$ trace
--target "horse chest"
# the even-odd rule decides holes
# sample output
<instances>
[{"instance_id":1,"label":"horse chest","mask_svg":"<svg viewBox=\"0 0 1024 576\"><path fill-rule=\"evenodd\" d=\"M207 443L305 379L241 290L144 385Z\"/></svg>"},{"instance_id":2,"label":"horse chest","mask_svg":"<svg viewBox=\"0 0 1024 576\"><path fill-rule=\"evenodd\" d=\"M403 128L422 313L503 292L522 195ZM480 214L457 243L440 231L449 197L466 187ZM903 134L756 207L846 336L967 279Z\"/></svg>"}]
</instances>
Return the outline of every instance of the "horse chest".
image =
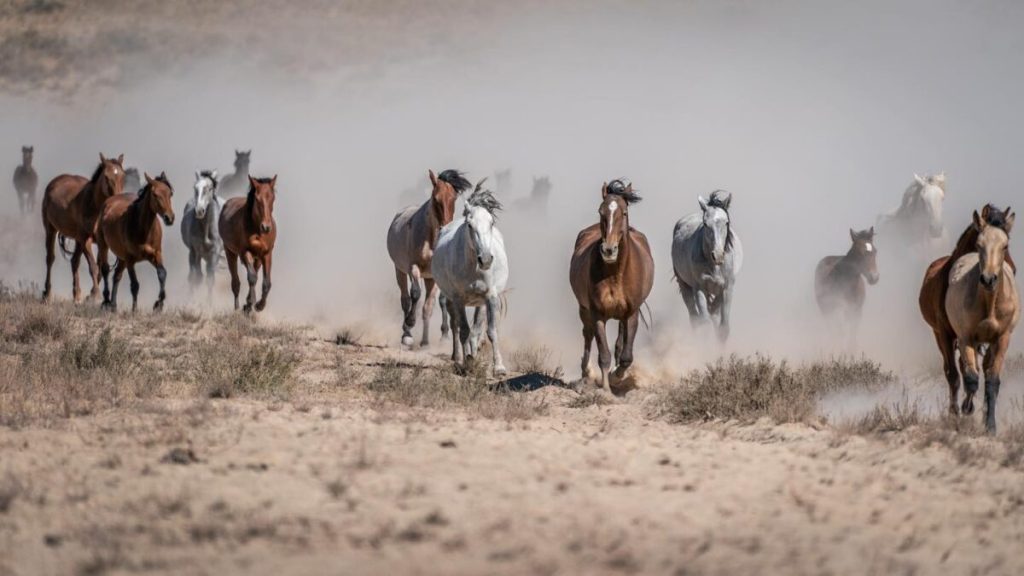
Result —
<instances>
[{"instance_id":1,"label":"horse chest","mask_svg":"<svg viewBox=\"0 0 1024 576\"><path fill-rule=\"evenodd\" d=\"M597 304L597 308L609 317L618 318L625 317L629 312L629 305L622 287L618 282L607 281L598 283L595 288L595 304Z\"/></svg>"}]
</instances>

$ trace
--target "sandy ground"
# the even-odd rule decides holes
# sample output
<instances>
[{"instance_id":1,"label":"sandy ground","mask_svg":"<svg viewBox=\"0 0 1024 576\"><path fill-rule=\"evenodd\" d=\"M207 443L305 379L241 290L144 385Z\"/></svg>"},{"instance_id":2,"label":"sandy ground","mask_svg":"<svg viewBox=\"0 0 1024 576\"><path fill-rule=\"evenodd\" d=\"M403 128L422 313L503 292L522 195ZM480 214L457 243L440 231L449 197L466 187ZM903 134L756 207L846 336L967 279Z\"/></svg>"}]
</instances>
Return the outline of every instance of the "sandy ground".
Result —
<instances>
[{"instance_id":1,"label":"sandy ground","mask_svg":"<svg viewBox=\"0 0 1024 576\"><path fill-rule=\"evenodd\" d=\"M299 401L157 399L125 409L0 432L0 480L8 497L0 500L0 574L188 573L193 574L482 574L595 574L599 573L726 574L1016 574L1024 569L1019 549L1024 537L1024 487L1020 472L989 463L962 466L951 451L858 437L801 425L674 425L648 417L651 395L641 388L612 405L571 408L576 392L550 387L527 393L548 408L533 420L506 422L455 411L401 408L377 402L359 386ZM345 357L355 365L371 366L390 359L431 365L439 360L429 354L346 347ZM307 344L302 378L314 378L338 347L313 339Z\"/></svg>"}]
</instances>

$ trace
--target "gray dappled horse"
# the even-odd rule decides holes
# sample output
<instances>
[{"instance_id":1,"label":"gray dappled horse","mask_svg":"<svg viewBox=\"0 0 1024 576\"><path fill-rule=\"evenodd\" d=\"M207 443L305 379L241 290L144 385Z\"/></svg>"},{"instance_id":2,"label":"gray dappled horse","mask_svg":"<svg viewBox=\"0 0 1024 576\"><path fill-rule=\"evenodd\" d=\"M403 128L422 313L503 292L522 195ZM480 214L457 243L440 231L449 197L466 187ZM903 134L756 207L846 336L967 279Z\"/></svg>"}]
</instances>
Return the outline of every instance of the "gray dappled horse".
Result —
<instances>
[{"instance_id":1,"label":"gray dappled horse","mask_svg":"<svg viewBox=\"0 0 1024 576\"><path fill-rule=\"evenodd\" d=\"M193 290L204 280L203 266L204 260L206 271L205 276L208 298L212 298L216 270L223 248L218 226L222 203L217 193L218 187L217 170L197 172L193 198L187 203L182 220L181 229L182 238L189 251L189 284Z\"/></svg>"}]
</instances>

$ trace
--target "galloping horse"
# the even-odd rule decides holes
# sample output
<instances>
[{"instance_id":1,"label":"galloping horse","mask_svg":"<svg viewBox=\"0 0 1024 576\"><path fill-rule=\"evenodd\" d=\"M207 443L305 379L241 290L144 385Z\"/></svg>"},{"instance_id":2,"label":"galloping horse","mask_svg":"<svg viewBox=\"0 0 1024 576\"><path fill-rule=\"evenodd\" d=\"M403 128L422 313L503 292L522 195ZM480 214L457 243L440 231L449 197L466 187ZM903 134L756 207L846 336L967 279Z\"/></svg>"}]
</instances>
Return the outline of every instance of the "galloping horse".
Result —
<instances>
[{"instance_id":1,"label":"galloping horse","mask_svg":"<svg viewBox=\"0 0 1024 576\"><path fill-rule=\"evenodd\" d=\"M97 224L96 235L100 265L103 277L103 306L116 311L118 286L124 272L128 269L132 299L132 312L136 311L139 287L135 264L141 261L148 261L155 267L160 285L158 298L153 307L154 310L162 310L165 299L166 270L163 264L162 249L162 227L158 219L162 218L167 227L173 225L175 217L172 205L173 188L163 171L155 180L145 173L146 185L139 192L115 195L104 202ZM117 257L112 288L109 284L110 266L108 262L108 250Z\"/></svg>"},{"instance_id":2,"label":"galloping horse","mask_svg":"<svg viewBox=\"0 0 1024 576\"><path fill-rule=\"evenodd\" d=\"M221 192L225 197L229 197L241 195L248 189L250 174L251 149L247 151L240 151L236 149L235 152L234 169L234 173L224 176L220 183Z\"/></svg>"},{"instance_id":3,"label":"galloping horse","mask_svg":"<svg viewBox=\"0 0 1024 576\"><path fill-rule=\"evenodd\" d=\"M401 292L401 304L404 315L402 344L410 347L413 343L412 331L415 326L417 305L421 296L420 281L422 279L426 295L422 308L423 330L421 346L429 345L429 326L435 298L435 284L431 270L431 261L441 228L452 221L458 196L472 186L459 171L448 169L437 176L431 171L427 171L432 187L431 197L419 207L413 206L407 207L396 215L389 228L387 236L387 249L395 268L396 280ZM448 331L447 305L442 301L442 337L446 336Z\"/></svg>"},{"instance_id":4,"label":"galloping horse","mask_svg":"<svg viewBox=\"0 0 1024 576\"><path fill-rule=\"evenodd\" d=\"M960 410L957 400L960 384L960 374L956 359L957 336L946 312L946 298L949 286L950 274L954 264L962 257L976 251L979 238L979 230L973 222L963 232L951 254L935 260L927 269L919 296L919 306L924 319L932 329L943 360L943 369L950 391L950 401L949 410L951 414L959 414ZM1009 208L1005 212L991 205L985 205L981 211L980 219L990 226L1005 230ZM1005 260L1014 274L1017 269L1007 248Z\"/></svg>"},{"instance_id":5,"label":"galloping horse","mask_svg":"<svg viewBox=\"0 0 1024 576\"><path fill-rule=\"evenodd\" d=\"M27 214L35 208L35 199L38 186L38 175L32 164L34 152L34 146L22 146L22 164L16 167L13 178L13 183L19 202L19 206L22 214Z\"/></svg>"},{"instance_id":6,"label":"galloping horse","mask_svg":"<svg viewBox=\"0 0 1024 576\"><path fill-rule=\"evenodd\" d=\"M142 180L139 171L136 167L129 167L125 169L124 190L129 193L133 193L142 189Z\"/></svg>"},{"instance_id":7,"label":"galloping horse","mask_svg":"<svg viewBox=\"0 0 1024 576\"><path fill-rule=\"evenodd\" d=\"M529 196L517 200L513 203L512 208L517 211L524 212L534 212L539 216L545 216L552 188L549 176L533 177L533 178L532 188Z\"/></svg>"},{"instance_id":8,"label":"galloping horse","mask_svg":"<svg viewBox=\"0 0 1024 576\"><path fill-rule=\"evenodd\" d=\"M432 277L447 300L453 336L453 360L458 365L471 363L477 353L483 320L480 307L486 307L487 335L492 347L494 376L501 376L507 372L500 353L498 343L498 320L502 307L502 298L507 285L509 271L503 236L495 225L497 212L503 207L490 191L482 189L484 180L480 180L471 196L467 199L463 217L448 224L441 231L431 263ZM467 306L476 307L474 325L471 333L466 310Z\"/></svg>"},{"instance_id":9,"label":"galloping horse","mask_svg":"<svg viewBox=\"0 0 1024 576\"><path fill-rule=\"evenodd\" d=\"M964 381L965 399L961 408L965 414L973 414L973 398L978 388L980 367L979 354L984 354L983 367L985 380L986 430L993 435L996 431L996 405L1001 382L1000 376L1012 333L1020 318L1020 299L1012 269L1005 258L1015 215L1007 207L1005 219L1000 226L991 225L975 211L973 215L973 224L977 231L975 250L958 258L952 265L945 301L945 311L955 334L960 356L960 370ZM951 388L951 405L956 405L955 391Z\"/></svg>"},{"instance_id":10,"label":"galloping horse","mask_svg":"<svg viewBox=\"0 0 1024 576\"><path fill-rule=\"evenodd\" d=\"M243 312L250 313L254 308L258 312L264 310L271 287L272 255L276 241L277 229L273 214L276 191L276 175L271 178L249 178L250 187L247 197L228 198L220 215L218 227L224 247L230 274L235 310L239 308L240 281L238 271L238 260L241 259L246 269L249 289ZM263 270L262 292L260 300L255 302L255 286L261 266Z\"/></svg>"},{"instance_id":11,"label":"galloping horse","mask_svg":"<svg viewBox=\"0 0 1024 576\"><path fill-rule=\"evenodd\" d=\"M629 225L628 208L642 199L623 180L614 180L602 186L602 201L599 208L600 222L584 229L578 234L570 266L570 283L579 306L579 315L583 325L584 351L581 363L582 377L587 380L590 374L589 363L592 340L597 337L602 389L610 394L609 370L612 360L607 341L606 322L611 319L619 320L619 332L615 347L616 375L621 378L633 362L633 346L639 322L640 309L653 287L654 263L646 236Z\"/></svg>"},{"instance_id":12,"label":"galloping horse","mask_svg":"<svg viewBox=\"0 0 1024 576\"><path fill-rule=\"evenodd\" d=\"M709 321L718 316L718 337L723 342L727 340L730 330L730 312L736 278L742 266L743 256L742 244L732 227L729 211L732 196L723 190L715 190L708 201L698 196L701 211L687 215L676 224L673 234L672 253L674 276L690 315L691 323L694 327Z\"/></svg>"},{"instance_id":13,"label":"galloping horse","mask_svg":"<svg viewBox=\"0 0 1024 576\"><path fill-rule=\"evenodd\" d=\"M81 294L78 270L82 255L85 255L93 283L90 298L96 298L99 294L99 271L92 248L96 222L103 204L108 198L122 193L124 181L123 154L116 159L108 159L101 152L100 162L90 180L80 176L64 174L56 177L47 186L42 202L42 218L45 231L46 261L47 270L43 298L48 299L51 294L51 271L55 256L55 244L59 234L62 253L71 253L71 265L73 276L73 297L76 302L80 301ZM68 237L75 241L74 251L70 252L63 244Z\"/></svg>"},{"instance_id":14,"label":"galloping horse","mask_svg":"<svg viewBox=\"0 0 1024 576\"><path fill-rule=\"evenodd\" d=\"M818 305L823 314L830 315L841 310L844 311L852 339L856 334L856 329L859 323L866 294L865 280L873 286L879 279L877 264L877 250L874 240L875 233L873 228L857 232L850 230L852 245L845 256L827 256L820 261L815 270L815 294Z\"/></svg>"},{"instance_id":15,"label":"galloping horse","mask_svg":"<svg viewBox=\"0 0 1024 576\"><path fill-rule=\"evenodd\" d=\"M203 261L206 262L206 281L208 297L212 297L216 268L223 246L218 228L218 224L222 203L221 199L217 196L217 171L197 171L193 199L189 201L185 208L181 225L182 238L189 251L189 283L193 290L203 281Z\"/></svg>"},{"instance_id":16,"label":"galloping horse","mask_svg":"<svg viewBox=\"0 0 1024 576\"><path fill-rule=\"evenodd\" d=\"M943 173L923 177L914 173L914 181L905 189L900 206L893 212L879 216L877 223L880 236L890 237L889 246L911 246L925 244L944 237L945 229L943 222L943 203L946 192L946 177Z\"/></svg>"}]
</instances>

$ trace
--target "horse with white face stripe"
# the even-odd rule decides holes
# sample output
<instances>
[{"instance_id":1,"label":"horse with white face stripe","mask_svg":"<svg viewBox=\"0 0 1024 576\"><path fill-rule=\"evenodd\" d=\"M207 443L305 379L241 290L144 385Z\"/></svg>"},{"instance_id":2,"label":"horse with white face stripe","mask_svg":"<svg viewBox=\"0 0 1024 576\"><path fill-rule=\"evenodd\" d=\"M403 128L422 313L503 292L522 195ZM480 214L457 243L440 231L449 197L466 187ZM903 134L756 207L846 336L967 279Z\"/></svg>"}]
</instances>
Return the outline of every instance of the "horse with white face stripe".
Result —
<instances>
[{"instance_id":1,"label":"horse with white face stripe","mask_svg":"<svg viewBox=\"0 0 1024 576\"><path fill-rule=\"evenodd\" d=\"M212 297L216 269L223 247L218 228L218 223L223 200L217 195L218 188L217 171L197 171L193 198L188 203L185 209L181 227L182 238L189 251L189 282L193 291L203 280L203 262L206 262L206 279L208 299Z\"/></svg>"},{"instance_id":2,"label":"horse with white face stripe","mask_svg":"<svg viewBox=\"0 0 1024 576\"><path fill-rule=\"evenodd\" d=\"M857 328L859 324L866 295L866 284L875 285L879 279L877 264L877 248L874 240L875 232L873 227L867 230L859 231L850 230L852 245L845 256L827 256L820 261L815 271L815 293L818 306L824 315L829 316L841 312L845 315L851 348L855 341Z\"/></svg>"},{"instance_id":3,"label":"horse with white face stripe","mask_svg":"<svg viewBox=\"0 0 1024 576\"><path fill-rule=\"evenodd\" d=\"M735 283L743 261L742 245L732 226L730 213L731 195L724 190L715 190L708 201L698 196L701 211L684 216L676 225L673 232L672 255L675 279L690 315L691 325L695 327L716 320L719 339L723 342L729 337L731 308Z\"/></svg>"},{"instance_id":4,"label":"horse with white face stripe","mask_svg":"<svg viewBox=\"0 0 1024 576\"><path fill-rule=\"evenodd\" d=\"M463 217L448 224L441 230L431 263L431 275L447 300L453 338L453 360L458 365L469 365L478 352L483 320L481 310L486 309L487 332L493 355L493 371L496 376L504 375L506 371L499 349L498 338L498 321L502 306L502 298L507 286L509 271L503 236L496 226L496 214L503 207L490 191L481 189L485 180L481 180L466 202ZM475 308L474 324L471 331L466 310L467 305Z\"/></svg>"}]
</instances>

